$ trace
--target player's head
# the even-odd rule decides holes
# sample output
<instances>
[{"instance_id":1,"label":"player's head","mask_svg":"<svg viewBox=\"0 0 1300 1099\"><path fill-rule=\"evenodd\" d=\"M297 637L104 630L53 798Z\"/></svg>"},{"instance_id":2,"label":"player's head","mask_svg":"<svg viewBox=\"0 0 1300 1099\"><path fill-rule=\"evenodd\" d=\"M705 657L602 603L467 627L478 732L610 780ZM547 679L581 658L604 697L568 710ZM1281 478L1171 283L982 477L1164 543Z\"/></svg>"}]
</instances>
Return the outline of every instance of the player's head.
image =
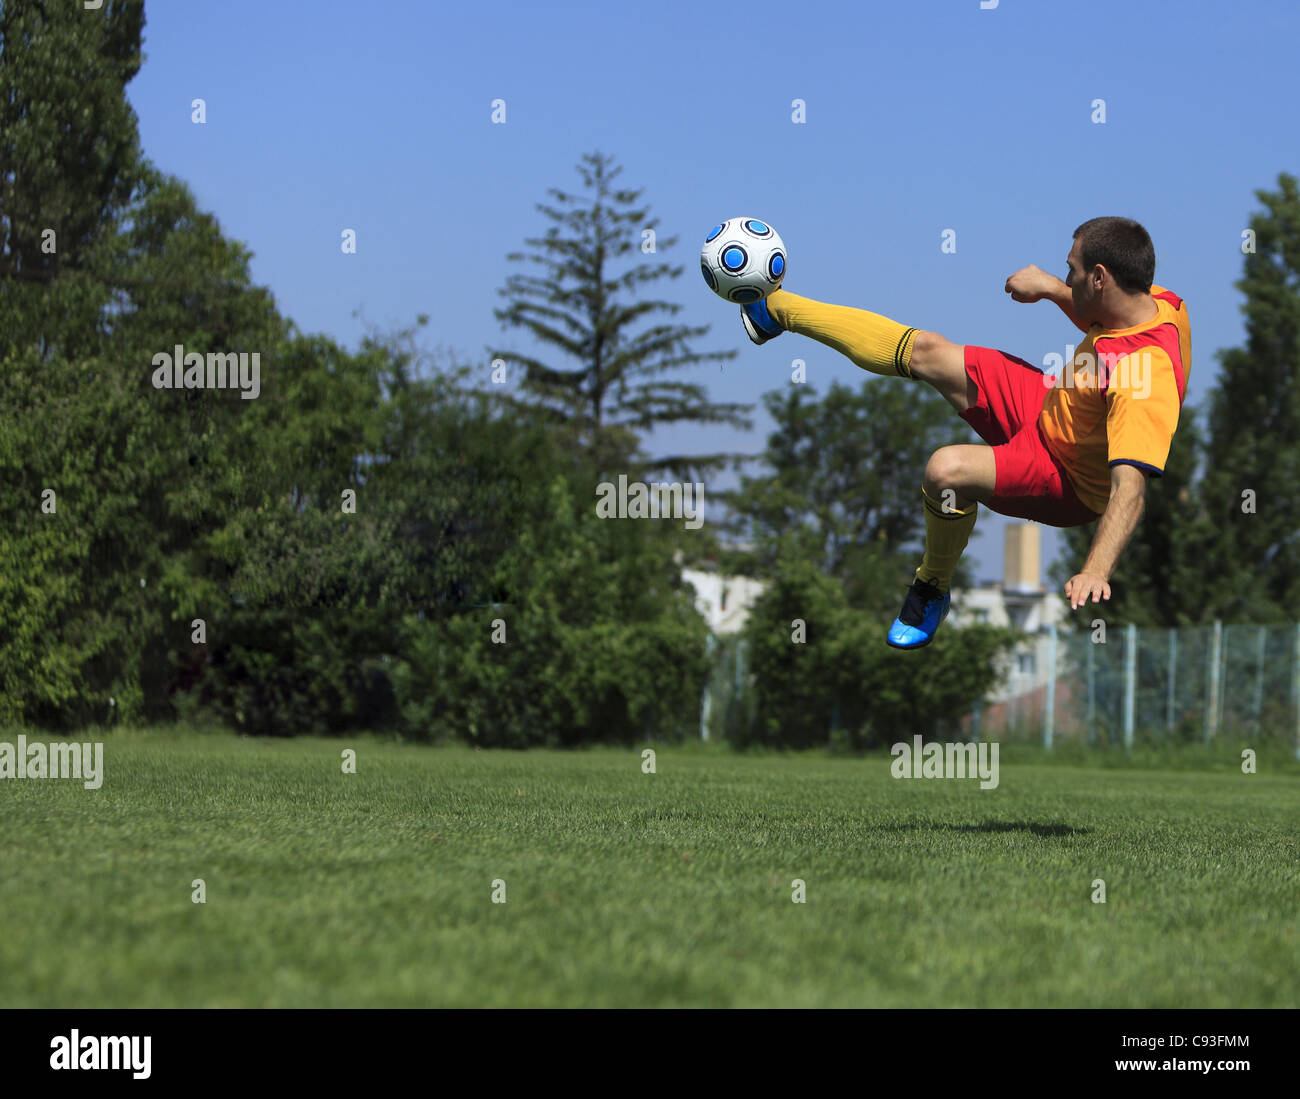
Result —
<instances>
[{"instance_id":1,"label":"player's head","mask_svg":"<svg viewBox=\"0 0 1300 1099\"><path fill-rule=\"evenodd\" d=\"M1098 217L1086 221L1074 231L1072 247L1067 258L1069 273L1066 281L1072 292L1075 315L1086 323L1103 320L1117 298L1126 299L1149 292L1154 278L1155 264L1154 248L1148 232L1136 221L1121 217Z\"/></svg>"}]
</instances>

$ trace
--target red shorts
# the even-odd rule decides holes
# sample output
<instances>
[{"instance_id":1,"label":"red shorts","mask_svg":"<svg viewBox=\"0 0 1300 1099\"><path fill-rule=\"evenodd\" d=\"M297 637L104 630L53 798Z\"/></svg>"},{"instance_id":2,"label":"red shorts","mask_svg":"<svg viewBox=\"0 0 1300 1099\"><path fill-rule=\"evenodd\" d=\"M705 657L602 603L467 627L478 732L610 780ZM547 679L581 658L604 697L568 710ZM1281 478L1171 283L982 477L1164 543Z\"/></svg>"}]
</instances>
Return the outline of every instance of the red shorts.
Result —
<instances>
[{"instance_id":1,"label":"red shorts","mask_svg":"<svg viewBox=\"0 0 1300 1099\"><path fill-rule=\"evenodd\" d=\"M1010 517L1031 520L1054 527L1071 527L1094 522L1099 516L1079 500L1061 463L1049 452L1037 424L1048 391L1044 372L1023 360L996 350L968 345L964 348L966 373L978 391L977 403L960 414L993 450L996 472L994 497L985 503L991 510Z\"/></svg>"}]
</instances>

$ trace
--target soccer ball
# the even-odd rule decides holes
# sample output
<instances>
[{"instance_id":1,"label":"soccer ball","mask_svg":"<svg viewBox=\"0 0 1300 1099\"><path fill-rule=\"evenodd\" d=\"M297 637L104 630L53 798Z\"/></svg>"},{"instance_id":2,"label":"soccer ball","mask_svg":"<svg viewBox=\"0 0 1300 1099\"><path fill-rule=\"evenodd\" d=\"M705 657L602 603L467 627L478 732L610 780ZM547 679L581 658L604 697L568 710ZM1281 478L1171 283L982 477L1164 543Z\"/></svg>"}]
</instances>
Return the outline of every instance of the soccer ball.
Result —
<instances>
[{"instance_id":1,"label":"soccer ball","mask_svg":"<svg viewBox=\"0 0 1300 1099\"><path fill-rule=\"evenodd\" d=\"M710 289L729 302L743 304L761 300L780 287L786 268L785 246L778 233L768 224L753 218L731 218L714 227L707 236L701 252L701 269L703 277Z\"/></svg>"}]
</instances>

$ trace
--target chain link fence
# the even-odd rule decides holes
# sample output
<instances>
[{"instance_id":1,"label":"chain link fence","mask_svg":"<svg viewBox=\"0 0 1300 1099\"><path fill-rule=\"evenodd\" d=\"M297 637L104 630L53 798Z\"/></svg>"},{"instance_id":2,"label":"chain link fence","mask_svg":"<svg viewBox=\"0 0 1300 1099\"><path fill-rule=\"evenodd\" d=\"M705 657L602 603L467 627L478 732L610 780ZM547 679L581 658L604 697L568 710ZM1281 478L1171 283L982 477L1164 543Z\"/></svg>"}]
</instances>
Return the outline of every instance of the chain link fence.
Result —
<instances>
[{"instance_id":1,"label":"chain link fence","mask_svg":"<svg viewBox=\"0 0 1300 1099\"><path fill-rule=\"evenodd\" d=\"M1057 739L1080 739L1092 744L1120 743L1130 748L1135 741L1212 743L1217 737L1278 740L1300 747L1300 625L1268 626L1223 625L1217 622L1209 626L1172 629L1142 629L1131 626L1105 634L1103 641L1088 633L1061 634L1055 640L1056 660L1050 656L1053 640L1049 635L1039 726L1044 743L1049 746Z\"/></svg>"},{"instance_id":2,"label":"chain link fence","mask_svg":"<svg viewBox=\"0 0 1300 1099\"><path fill-rule=\"evenodd\" d=\"M965 736L1040 740L1047 746L1062 742L1130 748L1136 743L1211 743L1220 738L1277 741L1291 746L1300 759L1300 625L1246 626L1217 624L1173 629L1125 627L1081 632L1048 631L1030 637L1013 657L1006 684L996 699L978 700L960 724ZM751 718L754 702L744 640L735 636L712 640L713 671L702 698L701 737L722 740L730 722ZM1033 676L1016 675L1014 664L1032 653Z\"/></svg>"}]
</instances>

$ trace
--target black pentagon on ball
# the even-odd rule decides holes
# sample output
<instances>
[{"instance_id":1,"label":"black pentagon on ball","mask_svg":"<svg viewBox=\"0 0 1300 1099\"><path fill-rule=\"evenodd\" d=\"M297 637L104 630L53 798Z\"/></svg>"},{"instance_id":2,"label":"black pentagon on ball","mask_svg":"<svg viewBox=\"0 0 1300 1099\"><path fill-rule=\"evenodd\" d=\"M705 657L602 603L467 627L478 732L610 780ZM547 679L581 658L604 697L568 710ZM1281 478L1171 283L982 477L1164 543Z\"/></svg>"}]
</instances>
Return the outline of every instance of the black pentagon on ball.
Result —
<instances>
[{"instance_id":1,"label":"black pentagon on ball","mask_svg":"<svg viewBox=\"0 0 1300 1099\"><path fill-rule=\"evenodd\" d=\"M729 296L732 301L742 304L749 303L760 299L763 295L757 289L750 287L736 287L730 291Z\"/></svg>"},{"instance_id":2,"label":"black pentagon on ball","mask_svg":"<svg viewBox=\"0 0 1300 1099\"><path fill-rule=\"evenodd\" d=\"M717 291L717 283L713 274L706 263L702 261L701 266L702 275L709 288L715 292Z\"/></svg>"}]
</instances>

